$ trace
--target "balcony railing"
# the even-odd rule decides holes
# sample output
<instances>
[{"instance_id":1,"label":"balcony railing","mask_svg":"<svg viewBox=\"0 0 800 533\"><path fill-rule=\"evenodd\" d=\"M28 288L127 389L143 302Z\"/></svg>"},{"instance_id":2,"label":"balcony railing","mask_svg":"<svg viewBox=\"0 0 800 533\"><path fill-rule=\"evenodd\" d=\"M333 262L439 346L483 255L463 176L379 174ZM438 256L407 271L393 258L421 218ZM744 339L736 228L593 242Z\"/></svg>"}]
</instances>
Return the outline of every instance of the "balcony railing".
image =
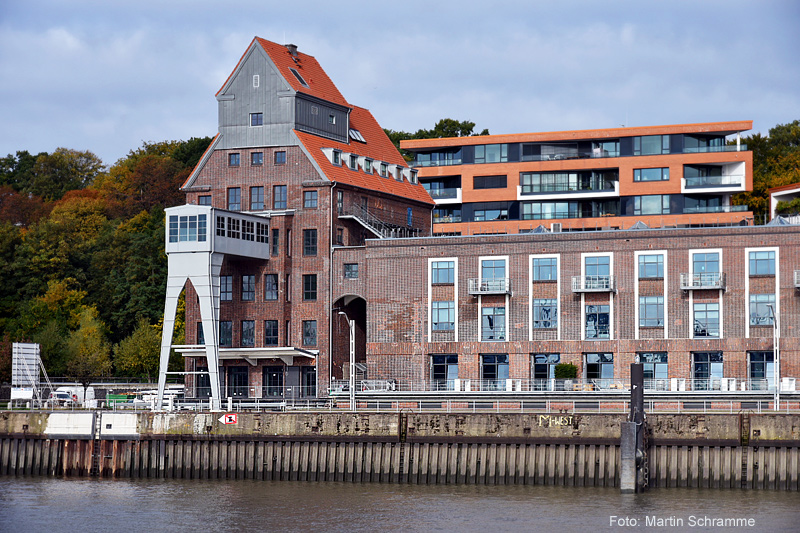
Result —
<instances>
[{"instance_id":1,"label":"balcony railing","mask_svg":"<svg viewBox=\"0 0 800 533\"><path fill-rule=\"evenodd\" d=\"M684 208L684 214L709 213L721 213L742 212L750 210L747 205L733 205L731 206L711 206L687 208Z\"/></svg>"},{"instance_id":2,"label":"balcony railing","mask_svg":"<svg viewBox=\"0 0 800 533\"><path fill-rule=\"evenodd\" d=\"M462 158L453 159L445 159L435 160L421 161L415 160L411 162L411 167L428 167L447 166L458 165L462 164Z\"/></svg>"},{"instance_id":3,"label":"balcony railing","mask_svg":"<svg viewBox=\"0 0 800 533\"><path fill-rule=\"evenodd\" d=\"M740 144L740 146L733 145L713 146L704 147L688 148L684 148L684 153L702 153L725 152L747 151L747 144Z\"/></svg>"},{"instance_id":4,"label":"balcony railing","mask_svg":"<svg viewBox=\"0 0 800 533\"><path fill-rule=\"evenodd\" d=\"M724 290L726 287L726 278L725 273L699 273L695 274L685 273L681 273L680 279L681 285L681 289L686 290L720 289Z\"/></svg>"},{"instance_id":5,"label":"balcony railing","mask_svg":"<svg viewBox=\"0 0 800 533\"><path fill-rule=\"evenodd\" d=\"M616 292L615 278L610 275L593 275L591 276L573 276L572 281L572 292Z\"/></svg>"},{"instance_id":6,"label":"balcony railing","mask_svg":"<svg viewBox=\"0 0 800 533\"><path fill-rule=\"evenodd\" d=\"M468 281L468 288L469 294L475 295L490 294L511 294L511 283L509 278L502 278L498 279L488 278L470 278Z\"/></svg>"},{"instance_id":7,"label":"balcony railing","mask_svg":"<svg viewBox=\"0 0 800 533\"><path fill-rule=\"evenodd\" d=\"M458 197L458 188L443 188L439 189L432 189L428 190L429 193L432 199L436 200L439 199L454 199Z\"/></svg>"},{"instance_id":8,"label":"balcony railing","mask_svg":"<svg viewBox=\"0 0 800 533\"><path fill-rule=\"evenodd\" d=\"M446 216L439 216L433 218L433 224L442 223L458 223L462 221L462 217L459 215L450 215Z\"/></svg>"},{"instance_id":9,"label":"balcony railing","mask_svg":"<svg viewBox=\"0 0 800 533\"><path fill-rule=\"evenodd\" d=\"M616 190L613 181L612 183L598 184L588 187L581 187L566 185L557 185L559 184L539 186L523 185L520 189L520 195L527 196L541 195L548 194L573 193L577 195L582 194L592 194L608 192L613 192Z\"/></svg>"},{"instance_id":10,"label":"balcony railing","mask_svg":"<svg viewBox=\"0 0 800 533\"><path fill-rule=\"evenodd\" d=\"M685 178L685 186L687 189L694 188L725 187L741 187L744 182L744 175L740 174L735 175L716 176L690 177Z\"/></svg>"}]
</instances>

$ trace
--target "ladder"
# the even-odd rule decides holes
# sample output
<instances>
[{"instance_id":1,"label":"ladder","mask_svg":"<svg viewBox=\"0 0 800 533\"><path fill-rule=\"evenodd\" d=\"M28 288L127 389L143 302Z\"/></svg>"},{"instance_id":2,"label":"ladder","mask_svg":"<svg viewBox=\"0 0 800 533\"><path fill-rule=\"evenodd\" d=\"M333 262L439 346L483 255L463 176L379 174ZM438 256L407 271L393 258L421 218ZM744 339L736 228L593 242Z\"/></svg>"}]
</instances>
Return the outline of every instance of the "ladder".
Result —
<instances>
[{"instance_id":1,"label":"ladder","mask_svg":"<svg viewBox=\"0 0 800 533\"><path fill-rule=\"evenodd\" d=\"M89 475L92 477L99 477L101 468L101 441L100 437L102 421L101 413L95 413L94 436L92 446L91 465Z\"/></svg>"},{"instance_id":2,"label":"ladder","mask_svg":"<svg viewBox=\"0 0 800 533\"><path fill-rule=\"evenodd\" d=\"M740 412L740 435L741 457L741 488L747 488L748 482L747 476L748 456L751 425L749 412Z\"/></svg>"}]
</instances>

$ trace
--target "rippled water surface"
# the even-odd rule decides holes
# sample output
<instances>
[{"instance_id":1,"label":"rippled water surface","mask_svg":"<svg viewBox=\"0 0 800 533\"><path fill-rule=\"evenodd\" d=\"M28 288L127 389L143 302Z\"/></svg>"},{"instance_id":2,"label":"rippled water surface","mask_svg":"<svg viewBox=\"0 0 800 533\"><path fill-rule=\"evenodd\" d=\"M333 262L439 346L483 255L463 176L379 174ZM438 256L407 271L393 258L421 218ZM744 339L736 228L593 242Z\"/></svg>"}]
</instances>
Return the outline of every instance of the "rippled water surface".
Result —
<instances>
[{"instance_id":1,"label":"rippled water surface","mask_svg":"<svg viewBox=\"0 0 800 533\"><path fill-rule=\"evenodd\" d=\"M624 495L614 488L570 488L543 486L431 486L293 482L151 480L103 480L0 477L0 531L18 532L165 531L316 531L321 533L347 531L478 531L489 533L508 531L589 532L595 529L671 531L800 531L800 494L787 492L679 489L658 489L642 495ZM706 519L752 519L754 525L734 528L715 526ZM660 521L683 527L655 527Z\"/></svg>"}]
</instances>

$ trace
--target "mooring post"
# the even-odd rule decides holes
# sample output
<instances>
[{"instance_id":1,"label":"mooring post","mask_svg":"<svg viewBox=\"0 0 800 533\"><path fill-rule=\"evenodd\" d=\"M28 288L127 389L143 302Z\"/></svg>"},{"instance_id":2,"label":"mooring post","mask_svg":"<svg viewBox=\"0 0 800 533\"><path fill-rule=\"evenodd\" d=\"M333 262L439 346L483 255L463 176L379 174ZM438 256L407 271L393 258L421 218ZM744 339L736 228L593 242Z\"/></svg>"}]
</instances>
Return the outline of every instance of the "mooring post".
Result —
<instances>
[{"instance_id":1,"label":"mooring post","mask_svg":"<svg viewBox=\"0 0 800 533\"><path fill-rule=\"evenodd\" d=\"M646 484L646 477L644 441L645 426L643 384L643 365L639 363L632 363L630 372L631 378L631 399L628 420L622 423L621 432L621 492L626 493L639 493L644 491Z\"/></svg>"}]
</instances>

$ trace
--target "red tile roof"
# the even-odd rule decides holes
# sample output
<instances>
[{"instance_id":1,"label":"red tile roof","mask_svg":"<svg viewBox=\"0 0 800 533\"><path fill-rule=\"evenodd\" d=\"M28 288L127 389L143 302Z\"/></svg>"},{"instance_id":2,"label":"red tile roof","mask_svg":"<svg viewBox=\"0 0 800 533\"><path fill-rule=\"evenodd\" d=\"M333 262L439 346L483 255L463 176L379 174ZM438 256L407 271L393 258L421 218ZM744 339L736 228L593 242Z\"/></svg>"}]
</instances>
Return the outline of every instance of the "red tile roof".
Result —
<instances>
[{"instance_id":1,"label":"red tile roof","mask_svg":"<svg viewBox=\"0 0 800 533\"><path fill-rule=\"evenodd\" d=\"M323 148L332 148L370 158L374 160L407 167L407 164L369 111L358 107L353 107L350 117L350 127L359 131L365 139L366 143L351 140L350 144L341 143L311 134L294 130L303 145L324 173L330 180L362 188L381 192L414 200L428 204L434 203L427 192L421 184L412 184L408 180L398 181L391 177L382 177L375 173L369 174L361 169L353 170L344 165L333 165L322 151Z\"/></svg>"}]
</instances>

